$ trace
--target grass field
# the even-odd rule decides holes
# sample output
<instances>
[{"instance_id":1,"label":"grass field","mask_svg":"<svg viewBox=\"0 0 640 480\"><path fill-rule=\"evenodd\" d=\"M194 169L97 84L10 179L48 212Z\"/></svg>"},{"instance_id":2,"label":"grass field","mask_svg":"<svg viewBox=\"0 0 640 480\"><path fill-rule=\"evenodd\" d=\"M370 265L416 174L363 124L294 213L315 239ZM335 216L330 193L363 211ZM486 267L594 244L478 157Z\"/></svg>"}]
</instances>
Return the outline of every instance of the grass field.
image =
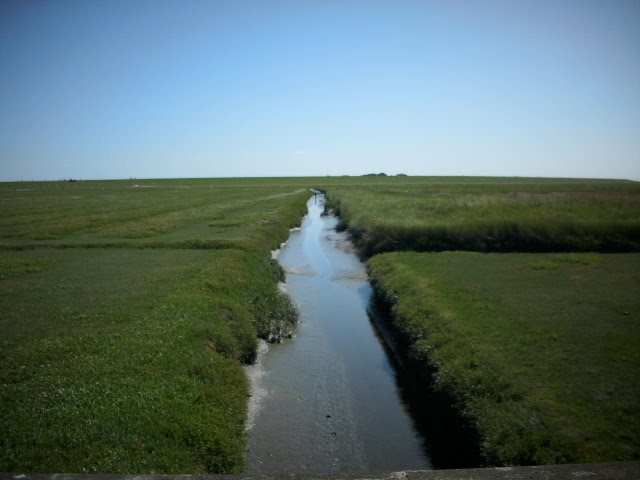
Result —
<instances>
[{"instance_id":1,"label":"grass field","mask_svg":"<svg viewBox=\"0 0 640 480\"><path fill-rule=\"evenodd\" d=\"M325 188L330 196L330 204L341 217L344 227L348 228L365 256L371 256L377 253L402 250L429 251L459 250L509 252L595 251L611 252L640 250L640 184L635 182L607 180L500 178L362 177L360 185L327 184Z\"/></svg>"},{"instance_id":2,"label":"grass field","mask_svg":"<svg viewBox=\"0 0 640 480\"><path fill-rule=\"evenodd\" d=\"M90 182L53 182L2 184L0 191L0 248L9 250L43 247L57 248L102 247L137 248L234 248L265 251L276 247L287 235L288 227L298 222L305 211L303 199L310 195L304 186L286 184L281 179L220 180L165 180Z\"/></svg>"},{"instance_id":3,"label":"grass field","mask_svg":"<svg viewBox=\"0 0 640 480\"><path fill-rule=\"evenodd\" d=\"M243 468L248 387L241 365L254 359L257 336L275 341L291 332L296 312L275 286L283 273L268 255L302 219L310 187L324 189L366 257L389 250L572 251L636 251L640 242L640 184L626 181L562 179L395 177L326 177L314 178L146 180L78 182L0 183L0 471L138 473L240 472ZM436 387L450 395L481 436L485 462L497 464L639 459L638 322L639 254L539 254L399 253L376 256L368 264L376 289L394 308L397 323L410 340L412 353L422 366L435 374Z\"/></svg>"},{"instance_id":4,"label":"grass field","mask_svg":"<svg viewBox=\"0 0 640 480\"><path fill-rule=\"evenodd\" d=\"M640 457L640 358L640 254L489 254L458 252L428 253L399 252L374 256L368 263L370 277L378 293L392 308L394 323L408 340L409 355L426 371L432 372L435 390L445 393L477 432L484 461L488 464L507 465L636 460Z\"/></svg>"},{"instance_id":5,"label":"grass field","mask_svg":"<svg viewBox=\"0 0 640 480\"><path fill-rule=\"evenodd\" d=\"M248 386L241 364L253 360L258 336L274 341L291 331L296 311L276 287L283 271L270 259L269 251L287 238L290 227L301 221L309 191L268 181L156 181L7 184L0 185L0 336L0 472L158 472L162 473L239 472L244 467L244 431Z\"/></svg>"}]
</instances>

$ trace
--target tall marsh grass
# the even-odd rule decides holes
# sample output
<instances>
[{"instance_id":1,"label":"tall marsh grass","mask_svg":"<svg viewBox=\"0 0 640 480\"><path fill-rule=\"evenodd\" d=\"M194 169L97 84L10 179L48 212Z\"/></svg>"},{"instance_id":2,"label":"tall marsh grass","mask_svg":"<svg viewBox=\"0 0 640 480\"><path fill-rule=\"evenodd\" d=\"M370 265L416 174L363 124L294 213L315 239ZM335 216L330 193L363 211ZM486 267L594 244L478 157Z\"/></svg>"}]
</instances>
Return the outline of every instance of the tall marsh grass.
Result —
<instances>
[{"instance_id":1,"label":"tall marsh grass","mask_svg":"<svg viewBox=\"0 0 640 480\"><path fill-rule=\"evenodd\" d=\"M330 200L329 205L341 218L343 228L349 228L365 257L388 251L403 250L428 251L465 250L491 252L543 252L576 251L621 252L640 250L640 186L635 184L623 185L613 182L608 190L602 186L576 189L572 186L539 186L539 191L532 191L536 183L511 191L503 186L437 187L411 185L375 187L328 188Z\"/></svg>"}]
</instances>

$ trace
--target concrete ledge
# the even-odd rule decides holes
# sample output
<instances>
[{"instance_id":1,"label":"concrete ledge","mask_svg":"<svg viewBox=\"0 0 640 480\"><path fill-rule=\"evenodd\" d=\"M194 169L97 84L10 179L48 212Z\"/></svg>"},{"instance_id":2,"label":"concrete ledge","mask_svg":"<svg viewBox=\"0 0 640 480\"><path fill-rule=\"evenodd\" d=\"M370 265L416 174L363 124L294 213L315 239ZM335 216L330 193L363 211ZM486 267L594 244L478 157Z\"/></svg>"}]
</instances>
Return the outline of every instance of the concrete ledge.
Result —
<instances>
[{"instance_id":1,"label":"concrete ledge","mask_svg":"<svg viewBox=\"0 0 640 480\"><path fill-rule=\"evenodd\" d=\"M640 480L640 462L614 462L610 463L579 464L521 467L514 467L417 471L402 471L382 474L360 475L313 475L305 476L297 475L279 476L245 475L124 475L102 474L14 474L0 473L0 480L173 480L267 480L280 478L290 480L332 480L336 479L365 480L584 480Z\"/></svg>"}]
</instances>

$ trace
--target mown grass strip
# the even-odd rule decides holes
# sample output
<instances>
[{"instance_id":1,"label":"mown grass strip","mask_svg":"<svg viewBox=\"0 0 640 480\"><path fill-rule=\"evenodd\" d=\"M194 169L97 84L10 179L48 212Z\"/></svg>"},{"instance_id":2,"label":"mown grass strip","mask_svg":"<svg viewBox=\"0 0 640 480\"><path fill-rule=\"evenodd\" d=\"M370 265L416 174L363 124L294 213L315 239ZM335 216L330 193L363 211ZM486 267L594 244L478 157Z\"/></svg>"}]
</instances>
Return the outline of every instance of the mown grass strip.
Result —
<instances>
[{"instance_id":1,"label":"mown grass strip","mask_svg":"<svg viewBox=\"0 0 640 480\"><path fill-rule=\"evenodd\" d=\"M477 433L482 457L487 465L510 465L637 460L640 456L640 417L638 411L640 364L638 341L640 334L640 254L531 254L411 253L379 254L368 261L369 272L376 291L391 308L393 323L407 341L409 355L424 372L430 372L431 387L453 401L456 408Z\"/></svg>"},{"instance_id":2,"label":"mown grass strip","mask_svg":"<svg viewBox=\"0 0 640 480\"><path fill-rule=\"evenodd\" d=\"M3 184L0 189L0 204L3 214L0 218L0 245L5 249L13 249L51 246L55 248L98 245L102 247L181 248L217 246L265 250L277 246L276 242L286 238L288 228L297 224L305 211L305 200L310 194L302 188L285 187L265 181L262 186L233 188L215 183L209 187L197 187L175 181L166 181L163 188L103 188L101 182L82 182L83 187L61 187L56 183L25 191Z\"/></svg>"}]
</instances>

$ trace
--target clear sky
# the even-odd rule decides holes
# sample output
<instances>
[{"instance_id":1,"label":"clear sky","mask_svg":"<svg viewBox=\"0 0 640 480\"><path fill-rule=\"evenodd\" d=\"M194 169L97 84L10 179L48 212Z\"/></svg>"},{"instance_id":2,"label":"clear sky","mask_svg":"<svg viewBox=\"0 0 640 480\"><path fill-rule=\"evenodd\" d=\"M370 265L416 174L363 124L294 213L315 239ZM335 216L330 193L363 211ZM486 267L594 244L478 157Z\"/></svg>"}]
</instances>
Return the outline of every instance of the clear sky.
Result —
<instances>
[{"instance_id":1,"label":"clear sky","mask_svg":"<svg viewBox=\"0 0 640 480\"><path fill-rule=\"evenodd\" d=\"M640 179L640 0L312 1L0 0L0 180L189 177L348 175L378 172L426 175L568 176Z\"/></svg>"}]
</instances>

